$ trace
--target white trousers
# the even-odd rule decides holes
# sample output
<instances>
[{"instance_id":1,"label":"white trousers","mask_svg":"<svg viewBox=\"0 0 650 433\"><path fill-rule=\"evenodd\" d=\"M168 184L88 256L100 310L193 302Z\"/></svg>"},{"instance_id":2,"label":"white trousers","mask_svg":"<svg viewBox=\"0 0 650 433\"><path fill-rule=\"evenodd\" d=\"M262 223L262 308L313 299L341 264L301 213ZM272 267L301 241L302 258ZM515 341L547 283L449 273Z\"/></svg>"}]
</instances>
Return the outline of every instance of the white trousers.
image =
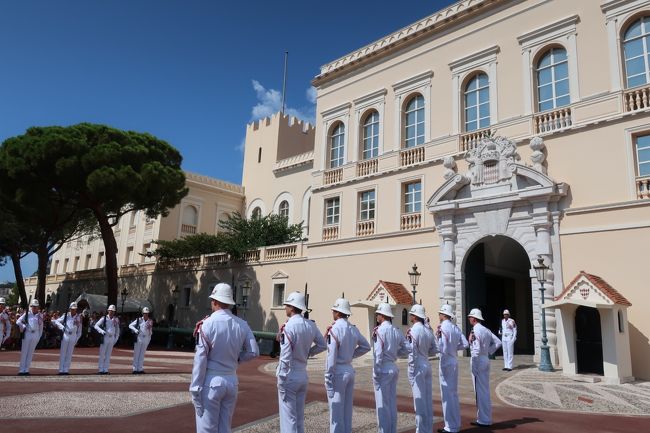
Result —
<instances>
[{"instance_id":1,"label":"white trousers","mask_svg":"<svg viewBox=\"0 0 650 433\"><path fill-rule=\"evenodd\" d=\"M73 351L75 346L77 342L76 334L72 335L65 332L61 341L60 355L59 372L68 373L70 368Z\"/></svg>"},{"instance_id":2,"label":"white trousers","mask_svg":"<svg viewBox=\"0 0 650 433\"><path fill-rule=\"evenodd\" d=\"M355 375L354 370L351 371L333 375L332 382L334 390L334 395L330 398L328 395L328 402L330 414L330 433L350 433L352 429L353 393L354 389Z\"/></svg>"},{"instance_id":3,"label":"white trousers","mask_svg":"<svg viewBox=\"0 0 650 433\"><path fill-rule=\"evenodd\" d=\"M473 377L474 388L476 396L477 412L477 422L481 424L490 425L492 424L492 412L489 379L489 372L490 366L488 357L484 355L483 356L473 357L471 359L471 369Z\"/></svg>"},{"instance_id":4,"label":"white trousers","mask_svg":"<svg viewBox=\"0 0 650 433\"><path fill-rule=\"evenodd\" d=\"M204 411L201 417L196 414L196 429L197 433L230 433L233 412L236 404L238 388L238 381L237 376L206 376L206 380L201 392L201 399Z\"/></svg>"},{"instance_id":5,"label":"white trousers","mask_svg":"<svg viewBox=\"0 0 650 433\"><path fill-rule=\"evenodd\" d=\"M100 344L99 353L98 368L99 372L108 372L110 364L110 359L113 347L116 342L112 336L104 335L104 343Z\"/></svg>"},{"instance_id":6,"label":"white trousers","mask_svg":"<svg viewBox=\"0 0 650 433\"><path fill-rule=\"evenodd\" d=\"M384 367L386 371L377 373L373 379L378 427L378 433L397 433L397 412L396 391L399 369L394 365Z\"/></svg>"},{"instance_id":7,"label":"white trousers","mask_svg":"<svg viewBox=\"0 0 650 433\"><path fill-rule=\"evenodd\" d=\"M457 391L458 383L458 371L457 360L452 358L444 361L444 366L442 359L439 365L439 376L444 424L444 429L450 432L458 432L461 426L460 407Z\"/></svg>"},{"instance_id":8,"label":"white trousers","mask_svg":"<svg viewBox=\"0 0 650 433\"><path fill-rule=\"evenodd\" d=\"M504 361L504 368L513 369L514 347L515 339L511 336L504 336L502 340L502 345Z\"/></svg>"},{"instance_id":9,"label":"white trousers","mask_svg":"<svg viewBox=\"0 0 650 433\"><path fill-rule=\"evenodd\" d=\"M144 357L147 348L150 342L151 338L144 338L142 339L138 338L134 344L133 359L133 371L143 371Z\"/></svg>"},{"instance_id":10,"label":"white trousers","mask_svg":"<svg viewBox=\"0 0 650 433\"><path fill-rule=\"evenodd\" d=\"M278 400L279 406L280 428L280 433L304 433L304 411L308 380L306 372L300 372L290 373L282 383L278 382Z\"/></svg>"},{"instance_id":11,"label":"white trousers","mask_svg":"<svg viewBox=\"0 0 650 433\"><path fill-rule=\"evenodd\" d=\"M29 370L32 360L35 349L40 339L39 334L35 332L33 333L27 330L23 332L27 333L22 340L19 372L22 373L29 372Z\"/></svg>"},{"instance_id":12,"label":"white trousers","mask_svg":"<svg viewBox=\"0 0 650 433\"><path fill-rule=\"evenodd\" d=\"M416 433L429 433L433 431L432 379L432 372L430 364L426 364L416 365L413 377L410 381L411 384L416 418Z\"/></svg>"}]
</instances>

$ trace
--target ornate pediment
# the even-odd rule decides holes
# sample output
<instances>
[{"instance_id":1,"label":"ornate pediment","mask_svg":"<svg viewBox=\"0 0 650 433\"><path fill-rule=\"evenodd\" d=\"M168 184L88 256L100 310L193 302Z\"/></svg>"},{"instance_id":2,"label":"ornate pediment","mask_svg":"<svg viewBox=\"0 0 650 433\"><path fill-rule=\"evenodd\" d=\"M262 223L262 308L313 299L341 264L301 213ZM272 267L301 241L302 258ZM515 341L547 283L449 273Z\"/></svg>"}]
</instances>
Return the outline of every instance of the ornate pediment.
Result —
<instances>
[{"instance_id":1,"label":"ornate pediment","mask_svg":"<svg viewBox=\"0 0 650 433\"><path fill-rule=\"evenodd\" d=\"M509 180L512 176L514 171L513 166L516 160L519 160L519 156L516 151L516 146L514 142L503 137L483 137L475 148L471 149L466 153L465 158L469 165L469 169L468 176L472 185L488 185Z\"/></svg>"},{"instance_id":2,"label":"ornate pediment","mask_svg":"<svg viewBox=\"0 0 650 433\"><path fill-rule=\"evenodd\" d=\"M567 286L559 296L555 297L552 304L556 305L571 304L584 305L596 307L601 306L610 306L614 305L631 306L631 303L622 295L604 280L598 276L581 271Z\"/></svg>"}]
</instances>

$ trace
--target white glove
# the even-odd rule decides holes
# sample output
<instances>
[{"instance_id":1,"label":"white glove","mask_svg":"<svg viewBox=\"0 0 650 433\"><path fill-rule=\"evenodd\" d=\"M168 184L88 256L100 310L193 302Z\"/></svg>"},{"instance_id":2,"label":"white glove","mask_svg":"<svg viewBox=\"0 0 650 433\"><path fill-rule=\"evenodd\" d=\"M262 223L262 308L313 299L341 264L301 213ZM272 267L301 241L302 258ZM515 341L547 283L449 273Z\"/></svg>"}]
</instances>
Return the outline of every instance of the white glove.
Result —
<instances>
[{"instance_id":1,"label":"white glove","mask_svg":"<svg viewBox=\"0 0 650 433\"><path fill-rule=\"evenodd\" d=\"M192 403L194 406L196 413L197 417L202 417L202 416L204 412L204 408L201 399L201 393L199 392L191 392L191 395Z\"/></svg>"},{"instance_id":2,"label":"white glove","mask_svg":"<svg viewBox=\"0 0 650 433\"><path fill-rule=\"evenodd\" d=\"M333 383L331 375L326 374L325 377L325 386L328 398L331 399L334 397L334 392Z\"/></svg>"}]
</instances>

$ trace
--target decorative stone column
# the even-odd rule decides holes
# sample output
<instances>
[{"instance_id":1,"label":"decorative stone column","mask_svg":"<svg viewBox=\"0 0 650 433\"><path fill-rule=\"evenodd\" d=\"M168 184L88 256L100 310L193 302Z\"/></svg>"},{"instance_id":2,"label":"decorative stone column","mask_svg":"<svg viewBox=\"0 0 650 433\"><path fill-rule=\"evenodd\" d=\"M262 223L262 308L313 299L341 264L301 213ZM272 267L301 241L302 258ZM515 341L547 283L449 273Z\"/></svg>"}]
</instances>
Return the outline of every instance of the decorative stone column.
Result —
<instances>
[{"instance_id":1,"label":"decorative stone column","mask_svg":"<svg viewBox=\"0 0 650 433\"><path fill-rule=\"evenodd\" d=\"M439 233L442 241L441 248L441 260L442 264L441 273L441 284L442 288L441 299L442 303L447 303L452 306L452 309L458 313L456 309L456 286L455 263L455 246L457 237L454 224L447 226Z\"/></svg>"}]
</instances>

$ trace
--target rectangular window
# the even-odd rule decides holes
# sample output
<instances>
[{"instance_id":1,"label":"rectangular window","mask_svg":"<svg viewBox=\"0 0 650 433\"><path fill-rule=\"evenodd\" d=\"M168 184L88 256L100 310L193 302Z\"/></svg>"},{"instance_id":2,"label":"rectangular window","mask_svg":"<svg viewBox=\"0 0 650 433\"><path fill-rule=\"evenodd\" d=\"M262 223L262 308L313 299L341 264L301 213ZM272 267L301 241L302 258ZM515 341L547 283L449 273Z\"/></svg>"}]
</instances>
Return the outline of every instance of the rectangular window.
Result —
<instances>
[{"instance_id":1,"label":"rectangular window","mask_svg":"<svg viewBox=\"0 0 650 433\"><path fill-rule=\"evenodd\" d=\"M64 263L62 273L66 273L68 269L68 266L69 260L67 257L64 261Z\"/></svg>"},{"instance_id":2,"label":"rectangular window","mask_svg":"<svg viewBox=\"0 0 650 433\"><path fill-rule=\"evenodd\" d=\"M637 176L650 176L650 135L636 136L636 149L637 171Z\"/></svg>"},{"instance_id":3,"label":"rectangular window","mask_svg":"<svg viewBox=\"0 0 650 433\"><path fill-rule=\"evenodd\" d=\"M281 307L283 306L284 298L285 284L283 283L274 284L273 302L273 306L276 307Z\"/></svg>"},{"instance_id":4,"label":"rectangular window","mask_svg":"<svg viewBox=\"0 0 650 433\"><path fill-rule=\"evenodd\" d=\"M183 289L183 296L181 300L183 306L187 307L190 306L190 301L192 288L193 287L189 286Z\"/></svg>"},{"instance_id":5,"label":"rectangular window","mask_svg":"<svg viewBox=\"0 0 650 433\"><path fill-rule=\"evenodd\" d=\"M403 191L403 213L417 213L421 212L421 181L416 181L418 182L413 182L404 184Z\"/></svg>"},{"instance_id":6,"label":"rectangular window","mask_svg":"<svg viewBox=\"0 0 650 433\"><path fill-rule=\"evenodd\" d=\"M375 217L375 190L371 190L359 193L359 221L369 220L373 220Z\"/></svg>"},{"instance_id":7,"label":"rectangular window","mask_svg":"<svg viewBox=\"0 0 650 433\"><path fill-rule=\"evenodd\" d=\"M58 273L59 269L59 260L56 260L54 263L54 265L53 274L56 275Z\"/></svg>"},{"instance_id":8,"label":"rectangular window","mask_svg":"<svg viewBox=\"0 0 650 433\"><path fill-rule=\"evenodd\" d=\"M133 253L134 249L133 246L131 246L127 248L126 253L124 265L127 265L133 263Z\"/></svg>"},{"instance_id":9,"label":"rectangular window","mask_svg":"<svg viewBox=\"0 0 650 433\"><path fill-rule=\"evenodd\" d=\"M72 271L75 272L78 270L79 260L80 262L80 256L77 256L74 258L73 267Z\"/></svg>"},{"instance_id":10,"label":"rectangular window","mask_svg":"<svg viewBox=\"0 0 650 433\"><path fill-rule=\"evenodd\" d=\"M334 198L326 199L325 206L325 225L335 225L339 224L340 208L340 200L339 196Z\"/></svg>"},{"instance_id":11,"label":"rectangular window","mask_svg":"<svg viewBox=\"0 0 650 433\"><path fill-rule=\"evenodd\" d=\"M141 258L141 262L146 262L150 261L151 257L147 255L147 254L151 252L151 243L147 243L143 245Z\"/></svg>"},{"instance_id":12,"label":"rectangular window","mask_svg":"<svg viewBox=\"0 0 650 433\"><path fill-rule=\"evenodd\" d=\"M85 265L84 269L90 269L92 256L91 254L87 254L86 257L85 261Z\"/></svg>"},{"instance_id":13,"label":"rectangular window","mask_svg":"<svg viewBox=\"0 0 650 433\"><path fill-rule=\"evenodd\" d=\"M101 250L98 254L97 263L97 268L103 268L105 264L105 256L104 258L105 253L102 251Z\"/></svg>"}]
</instances>

